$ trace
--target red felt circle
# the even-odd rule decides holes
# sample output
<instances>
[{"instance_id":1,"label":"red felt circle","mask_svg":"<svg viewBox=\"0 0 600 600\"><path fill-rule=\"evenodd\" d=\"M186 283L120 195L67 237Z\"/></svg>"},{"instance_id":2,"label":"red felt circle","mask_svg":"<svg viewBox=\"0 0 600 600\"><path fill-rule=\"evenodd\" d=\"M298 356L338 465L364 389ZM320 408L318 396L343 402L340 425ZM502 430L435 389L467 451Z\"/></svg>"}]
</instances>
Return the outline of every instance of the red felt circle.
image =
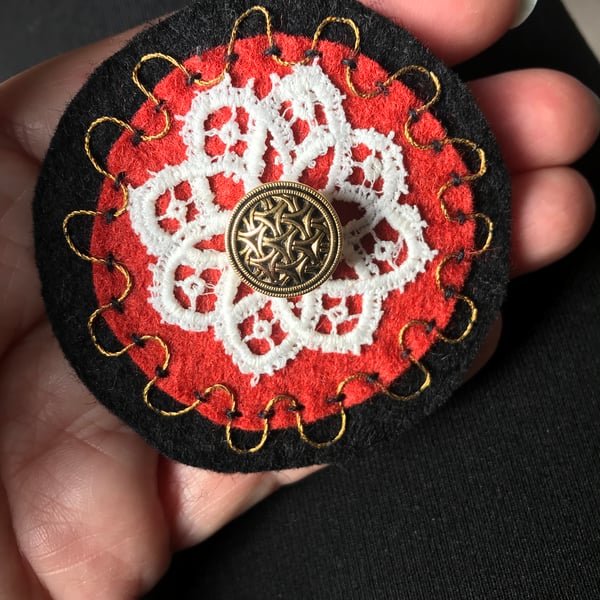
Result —
<instances>
[{"instance_id":1,"label":"red felt circle","mask_svg":"<svg viewBox=\"0 0 600 600\"><path fill-rule=\"evenodd\" d=\"M151 265L156 262L133 231L128 213L111 220L95 219L90 250L94 256L114 255L115 260L125 265L132 278L132 290L123 302L123 311L109 310L102 315L121 344L130 344L133 335L158 335L170 350L170 362L167 376L158 380L157 386L182 405L194 403L196 393L218 383L226 385L235 395L239 414L233 425L246 430L262 430L264 421L260 414L270 399L279 394L289 394L304 406L302 417L307 424L337 412L339 407L326 400L334 396L339 382L358 372L377 373L384 386L406 371L411 364L400 352L398 338L401 328L412 319L434 320L437 328L444 330L454 313L456 300L444 296L435 279L436 268L449 254L474 248L475 223L449 221L441 210L438 191L456 173L460 175L469 172L456 149L450 143L439 149L422 150L408 143L403 130L410 110L424 104L401 80L392 82L387 93L370 99L359 98L349 90L342 60L349 55L348 47L324 40L319 43L319 65L345 97L343 104L347 120L354 128L372 128L385 135L394 132L393 141L402 148L410 192L397 201L417 206L427 225L423 234L428 245L439 253L403 292L392 291L384 302L384 312L371 345L362 347L360 355L332 353L304 349L274 375L262 375L257 385L252 385L252 375L241 373L209 327L207 332L192 332L164 322L148 300L152 279ZM183 72L175 67L152 91L172 116L169 133L160 139L136 144L132 133L124 132L112 147L106 163L111 174L122 173L127 186L138 187L166 165L176 165L184 160L186 149L181 138L182 116L186 114L199 87L190 84ZM283 78L292 68L278 64L263 51L270 45L263 35L236 41L234 50L238 57L229 72L234 86L241 87L253 78L256 95L261 99L269 93L273 72ZM123 292L122 274L99 263L93 266L94 285L100 306ZM184 62L189 73L201 73L205 80L218 76L224 64L227 47L219 47ZM388 74L374 61L360 54L352 77L358 89L373 89L375 82L386 80ZM150 380L165 357L157 343L131 349L130 356ZM165 118L150 99L142 105L131 123L148 135L162 131ZM217 424L227 424L231 400L225 393L215 392L208 403L200 404L197 411ZM211 181L219 206L230 210L244 193L242 186L222 176ZM444 137L443 125L430 113L423 113L410 132L421 143ZM285 60L301 60L312 41L303 37L277 34L277 43ZM457 213L474 211L470 186L461 184L445 193L445 201ZM435 332L417 328L409 330L406 341L414 357L421 358L435 341ZM448 263L443 270L444 284L461 289L470 269L468 252L464 261ZM107 178L98 199L98 211L105 212L123 205L122 192ZM358 379L344 388L346 406L357 404L375 394L374 386ZM326 157L303 175L302 181L318 190L328 168ZM278 404L269 425L274 429L295 426L296 416ZM264 182L278 179L278 168L272 159L263 176ZM348 299L349 310L359 312L362 300L358 296ZM208 297L201 309L210 311L215 300ZM183 183L177 193L185 197L191 190ZM224 251L222 240L217 238L211 247ZM223 117L215 113L213 127ZM188 219L201 217L188 213ZM295 135L303 136L301 128ZM219 153L217 145L211 151Z\"/></svg>"}]
</instances>

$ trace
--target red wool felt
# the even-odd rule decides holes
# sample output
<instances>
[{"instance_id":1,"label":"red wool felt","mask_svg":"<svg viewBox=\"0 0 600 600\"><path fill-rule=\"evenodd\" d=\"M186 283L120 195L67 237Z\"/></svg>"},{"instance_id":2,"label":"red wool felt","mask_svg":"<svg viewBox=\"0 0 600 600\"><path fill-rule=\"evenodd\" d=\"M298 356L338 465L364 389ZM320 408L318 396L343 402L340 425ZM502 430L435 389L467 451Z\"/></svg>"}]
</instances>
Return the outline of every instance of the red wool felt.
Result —
<instances>
[{"instance_id":1,"label":"red wool felt","mask_svg":"<svg viewBox=\"0 0 600 600\"><path fill-rule=\"evenodd\" d=\"M446 298L436 283L435 270L446 256L466 249L465 259L458 263L451 261L443 268L443 285L461 289L470 269L468 250L475 247L475 223L448 220L441 210L438 192L455 174L462 175L469 172L457 150L450 143L437 150L422 150L410 144L403 134L409 111L424 104L401 80L392 82L387 93L365 100L351 93L346 81L346 70L341 61L349 55L349 48L322 39L319 44L321 69L342 93L346 118L353 128L373 129L385 135L394 131L393 141L403 150L409 193L398 198L398 202L417 206L425 223L424 240L438 253L402 292L392 291L383 302L384 312L371 345L361 347L360 355L323 352L305 349L272 375L263 374L256 385L252 385L253 376L241 373L210 328L205 332L192 332L164 322L148 300L152 281L151 267L155 261L133 230L128 213L109 223L96 218L92 235L91 254L103 257L111 253L117 261L126 265L134 285L123 304L123 311L105 311L103 317L121 344L130 344L133 334L159 335L169 348L171 359L167 376L158 380L157 385L183 406L195 402L195 393L221 382L235 394L239 414L232 423L236 428L261 431L265 422L259 415L269 400L279 394L291 394L304 406L302 420L309 423L340 411L337 405L326 400L335 395L339 382L357 372L377 373L381 382L386 386L412 365L399 349L398 336L401 329L412 318L435 322L437 328L443 331L454 313L456 300ZM170 132L161 139L133 144L132 134L126 131L114 144L107 159L108 171L123 174L125 183L135 189L167 165L177 165L187 158L181 135L182 121L200 87L188 83L183 72L175 69L155 86L154 95L162 101L172 117ZM235 51L239 56L229 71L234 86L242 87L252 78L257 98L265 98L271 89L271 75L287 76L292 68L279 65L263 52L269 45L266 35L236 41ZM94 265L93 278L99 305L107 303L123 289L122 275L116 270L110 271L103 265ZM190 73L200 72L205 80L218 76L223 69L226 47L218 47L184 63ZM231 210L245 193L242 184L220 174L210 181L218 206ZM352 78L359 90L372 90L374 82L386 80L388 74L374 61L360 54ZM197 411L217 424L227 424L231 400L227 394L216 390L208 403L200 404ZM165 356L160 347L149 342L144 349L133 349L130 356L150 380ZM162 131L165 119L149 99L135 115L132 124L148 135ZM420 145L445 136L443 126L429 113L423 113L410 131ZM443 198L454 214L473 212L472 192L466 184L449 189ZM277 44L286 60L300 60L312 42L308 38L277 34ZM420 359L435 341L435 333L416 327L407 332L406 343L414 357ZM323 187L332 157L326 154L304 172L301 181L317 189ZM358 379L345 387L345 407L361 403L376 391L373 386ZM122 194L108 178L102 188L97 208L104 213L122 205ZM295 415L282 403L275 406L270 426L275 429L295 426ZM263 182L277 180L282 173L273 150L267 152ZM217 128L232 117L226 108L209 117L209 127ZM345 202L333 202L343 224L355 216ZM214 293L201 296L195 309L204 312L214 309ZM350 315L360 313L362 300L360 294L345 299ZM223 235L202 243L202 248L224 252ZM223 151L222 142L215 137L207 146L207 153L217 156ZM178 199L190 197L190 185L182 184L174 191ZM306 122L293 129L297 144L306 136ZM201 274L205 281L216 283L220 275L218 269ZM253 340L249 346L254 353L265 352L264 340ZM285 339L285 332L275 324L272 337L276 344ZM176 233L178 222L166 219L160 225L171 233ZM235 118L242 131L248 121L242 109ZM252 319L268 319L272 316L268 305ZM321 332L330 332L332 326L325 318L318 326ZM348 276L347 267L342 263L333 278ZM176 298L188 309L190 301L177 289ZM188 222L203 217L191 208L186 215ZM395 240L394 232L377 231L379 238ZM240 325L243 334L253 326L251 318ZM185 279L187 267L180 267L175 278ZM341 324L340 333L353 328L351 321ZM357 160L365 150L358 147L353 150ZM323 299L335 306L339 299ZM156 211L165 210L160 200Z\"/></svg>"}]
</instances>

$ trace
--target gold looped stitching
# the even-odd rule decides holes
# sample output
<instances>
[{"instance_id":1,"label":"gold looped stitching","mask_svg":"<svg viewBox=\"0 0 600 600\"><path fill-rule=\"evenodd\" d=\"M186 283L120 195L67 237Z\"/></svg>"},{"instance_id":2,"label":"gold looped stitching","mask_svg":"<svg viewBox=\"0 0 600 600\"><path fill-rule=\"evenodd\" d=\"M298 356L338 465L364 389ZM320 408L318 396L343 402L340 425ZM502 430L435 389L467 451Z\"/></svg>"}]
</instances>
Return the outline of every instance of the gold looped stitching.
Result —
<instances>
[{"instance_id":1,"label":"gold looped stitching","mask_svg":"<svg viewBox=\"0 0 600 600\"><path fill-rule=\"evenodd\" d=\"M107 311L112 309L116 306L121 306L126 297L129 295L133 285L131 276L127 269L122 265L118 263L114 263L114 267L123 277L125 281L125 285L124 289L118 297L114 298L112 302L101 306L92 313L88 319L87 326L90 337L98 352L107 357L117 357L122 355L136 344L133 343L116 351L111 351L104 348L100 343L95 332L95 323L98 317Z\"/></svg>"},{"instance_id":2,"label":"gold looped stitching","mask_svg":"<svg viewBox=\"0 0 600 600\"><path fill-rule=\"evenodd\" d=\"M356 57L360 51L360 30L353 20L348 18L329 16L322 21L318 26L314 34L311 49L315 50L325 28L332 24L342 24L350 27L354 35L355 41L351 56Z\"/></svg>"},{"instance_id":3,"label":"gold looped stitching","mask_svg":"<svg viewBox=\"0 0 600 600\"><path fill-rule=\"evenodd\" d=\"M240 28L243 22L254 13L259 13L263 15L265 22L265 34L269 44L269 48L275 48L275 44L272 29L272 22L270 13L264 6L254 6L247 10L239 16L235 22L231 32L230 38L227 49L228 58L234 56L234 45L239 33ZM228 71L233 61L227 61L222 76ZM280 64L287 66L291 66L294 64L282 62ZM275 59L279 59L274 54L270 55Z\"/></svg>"},{"instance_id":4,"label":"gold looped stitching","mask_svg":"<svg viewBox=\"0 0 600 600\"><path fill-rule=\"evenodd\" d=\"M75 210L70 213L63 219L62 228L63 234L70 249L79 258L85 261L94 263L105 262L105 259L93 256L80 250L73 242L69 230L69 223L76 217L82 216L95 217L102 215L98 211L84 210Z\"/></svg>"},{"instance_id":5,"label":"gold looped stitching","mask_svg":"<svg viewBox=\"0 0 600 600\"><path fill-rule=\"evenodd\" d=\"M165 124L162 130L154 134L137 131L131 124L116 117L104 116L93 121L85 133L84 150L93 168L113 183L123 196L121 206L112 210L110 221L124 215L128 205L128 190L122 178L107 171L94 156L90 148L92 132L100 125L113 124L136 137L136 143L159 140L171 130L171 116L164 102L158 99L139 79L141 67L150 60L166 61L181 72L189 82L205 87L220 83L234 62L234 48L242 23L254 13L261 13L265 20L265 33L269 46L266 51L277 64L289 67L307 63L319 54L317 48L325 27L334 24L349 26L354 35L354 45L345 61L346 81L351 94L364 99L373 98L384 92L391 83L409 74L425 75L433 83L434 94L419 106L412 108L404 125L404 134L409 144L422 151L439 151L446 145L461 146L476 154L479 160L479 167L476 172L452 176L451 180L441 186L437 194L442 214L450 222L482 221L487 227L486 239L482 247L444 256L436 270L436 284L443 296L465 303L471 311L468 322L461 334L453 338L445 335L434 323L419 319L410 320L402 328L398 336L400 355L423 373L423 382L417 390L406 395L395 394L381 382L376 374L354 373L338 383L336 394L329 402L337 405L340 424L338 432L328 441L315 441L308 436L301 416L302 408L297 399L287 394L278 394L269 401L258 416L264 421L259 441L253 447L241 448L234 443L232 433L234 420L239 417L235 395L225 384L217 383L207 388L204 395L180 410L168 411L154 405L148 396L160 378L167 377L171 358L169 347L160 336L151 334L136 335L133 342L113 351L105 349L98 340L95 331L95 321L109 310L125 310L124 304L133 286L131 275L123 263L111 257L96 257L77 248L70 235L69 224L76 216L101 217L102 213L90 210L74 210L65 217L62 224L63 234L69 247L79 259L93 263L102 263L121 274L125 282L123 291L109 303L99 307L88 318L87 328L91 339L98 352L107 357L119 357L147 343L158 344L165 357L156 370L156 375L148 380L143 391L143 400L147 407L165 417L179 416L192 412L213 394L220 391L228 396L230 407L224 433L229 449L238 454L252 454L261 450L267 441L275 406L285 402L295 415L297 429L301 439L315 448L323 448L334 444L344 435L347 425L347 416L344 406L345 388L354 381L360 380L373 386L374 390L398 401L408 401L420 396L432 383L431 373L423 363L415 357L405 343L406 333L412 328L423 327L428 335L433 332L436 339L451 344L460 343L469 335L477 319L477 308L473 300L445 285L442 279L442 271L449 262L462 260L464 255L477 256L490 249L493 237L494 223L485 213L452 214L443 196L449 188L469 183L483 176L487 169L485 152L470 139L446 137L424 144L417 142L410 131L421 115L437 103L441 95L441 84L435 73L419 65L409 65L399 69L370 91L359 90L354 83L352 74L358 68L355 60L360 53L360 31L354 20L334 16L326 17L318 26L313 36L310 49L302 60L294 62L281 58L273 34L271 16L268 10L261 6L254 6L238 17L232 29L222 71L214 78L205 81L200 75L192 75L185 66L171 56L161 53L151 53L143 55L132 71L132 82L156 107L164 116Z\"/></svg>"},{"instance_id":6,"label":"gold looped stitching","mask_svg":"<svg viewBox=\"0 0 600 600\"><path fill-rule=\"evenodd\" d=\"M186 77L190 77L190 74L184 66L172 57L163 53L149 53L151 54L144 55L135 66L132 73L132 78L135 84L146 97L151 100L157 105L160 105L160 100L149 90L143 85L139 79L139 72L142 66L147 62L151 60L164 60L182 72Z\"/></svg>"},{"instance_id":7,"label":"gold looped stitching","mask_svg":"<svg viewBox=\"0 0 600 600\"><path fill-rule=\"evenodd\" d=\"M367 92L358 90L353 81L352 76L355 66L351 64L346 64L346 78L347 84L353 94L364 99L371 99L376 97L383 93L393 82L411 73L418 73L427 76L434 85L435 90L434 95L415 111L416 116L428 110L434 104L438 101L441 93L441 85L438 78L434 73L419 65L411 65L401 68L382 82L378 82L375 89ZM418 117L409 117L409 122L413 119Z\"/></svg>"},{"instance_id":8,"label":"gold looped stitching","mask_svg":"<svg viewBox=\"0 0 600 600\"><path fill-rule=\"evenodd\" d=\"M177 417L194 411L202 401L200 399L196 399L193 403L177 410L172 411L168 411L157 407L150 401L149 396L150 392L160 378L157 374L153 378L148 381L143 391L143 399L146 406L158 414L165 417ZM157 336L150 336L146 335L141 338L143 340L153 340L159 342L163 341ZM163 373L167 371L169 360L169 356L167 356L162 367Z\"/></svg>"},{"instance_id":9,"label":"gold looped stitching","mask_svg":"<svg viewBox=\"0 0 600 600\"><path fill-rule=\"evenodd\" d=\"M439 331L436 331L437 338L449 344L456 344L465 340L470 334L478 316L478 311L473 301L468 297L461 294L455 293L453 297L457 300L464 302L468 306L470 313L468 323L462 333L456 337L448 337Z\"/></svg>"},{"instance_id":10,"label":"gold looped stitching","mask_svg":"<svg viewBox=\"0 0 600 600\"><path fill-rule=\"evenodd\" d=\"M325 28L333 24L340 24L348 26L353 32L355 41L351 53L351 55L347 58L351 60L357 57L360 52L360 30L354 21L348 18L330 16L326 18L320 23L315 32L311 45L311 51L316 51L321 37ZM303 60L307 62L311 59L309 56ZM352 69L347 66L347 72Z\"/></svg>"},{"instance_id":11,"label":"gold looped stitching","mask_svg":"<svg viewBox=\"0 0 600 600\"><path fill-rule=\"evenodd\" d=\"M228 420L225 429L226 441L231 450L238 454L252 454L261 450L267 441L270 429L270 420L274 413L275 406L281 403L289 403L288 409L295 414L296 427L303 442L317 449L328 447L335 443L344 435L347 425L347 418L343 403L343 398L335 399L339 409L340 424L337 433L331 439L323 441L313 440L306 432L306 425L303 421L301 415L302 407L293 396L286 394L279 394L273 397L259 414L263 422L263 426L259 441L255 445L248 448L240 448L233 440L232 430L234 420L239 416L235 396L228 387L222 384L216 384L206 389L205 396L209 395L215 391L220 390L227 394L230 400L230 408L227 412Z\"/></svg>"},{"instance_id":12,"label":"gold looped stitching","mask_svg":"<svg viewBox=\"0 0 600 600\"><path fill-rule=\"evenodd\" d=\"M337 434L329 440L325 441L315 441L308 436L306 432L306 426L302 420L299 412L296 413L296 426L299 432L302 441L315 448L320 449L325 448L334 444L342 438L345 433L347 425L347 416L342 402L338 402L338 415L340 419L340 425Z\"/></svg>"},{"instance_id":13,"label":"gold looped stitching","mask_svg":"<svg viewBox=\"0 0 600 600\"><path fill-rule=\"evenodd\" d=\"M440 207L446 219L453 222L457 222L461 224L465 221L480 221L484 223L486 227L486 239L480 248L467 251L470 256L477 256L489 250L493 239L494 224L488 215L480 212L467 214L461 213L453 215L448 208L444 196L448 189L473 181L483 176L487 170L487 166L485 160L485 155L481 149L477 148L478 155L481 157L479 170L475 173L455 177L443 185L439 190L437 196L440 203Z\"/></svg>"},{"instance_id":14,"label":"gold looped stitching","mask_svg":"<svg viewBox=\"0 0 600 600\"><path fill-rule=\"evenodd\" d=\"M85 153L96 171L105 177L109 179L114 183L116 180L116 176L110 173L103 168L92 154L90 146L91 146L91 137L93 132L99 125L108 124L112 124L133 134L135 133L134 128L128 123L115 117L105 116L93 121L88 128L85 135L84 146Z\"/></svg>"},{"instance_id":15,"label":"gold looped stitching","mask_svg":"<svg viewBox=\"0 0 600 600\"><path fill-rule=\"evenodd\" d=\"M475 221L479 220L484 222L487 228L486 239L481 248L472 250L469 251L470 256L477 256L488 251L490 248L492 243L494 231L494 224L491 218L487 215L483 213L477 212L479 213L473 213L465 216L467 219Z\"/></svg>"}]
</instances>

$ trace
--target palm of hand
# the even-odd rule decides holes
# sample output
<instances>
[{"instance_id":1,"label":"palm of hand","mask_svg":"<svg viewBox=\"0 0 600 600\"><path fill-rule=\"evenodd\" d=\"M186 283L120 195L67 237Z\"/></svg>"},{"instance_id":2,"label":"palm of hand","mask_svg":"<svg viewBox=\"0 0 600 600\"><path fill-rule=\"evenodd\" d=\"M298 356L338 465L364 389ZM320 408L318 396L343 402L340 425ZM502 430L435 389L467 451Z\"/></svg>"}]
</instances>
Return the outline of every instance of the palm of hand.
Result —
<instances>
[{"instance_id":1,"label":"palm of hand","mask_svg":"<svg viewBox=\"0 0 600 600\"><path fill-rule=\"evenodd\" d=\"M222 475L183 466L160 457L137 436L99 405L72 373L54 339L43 310L33 256L30 204L40 162L64 102L83 83L87 69L120 46L124 39L117 38L40 67L0 86L0 171L4 188L0 192L0 277L3 283L0 310L0 468L3 487L0 497L0 546L6 559L0 567L0 590L11 598L46 597L46 587L54 598L133 598L152 587L166 567L172 551L200 541L279 486L305 476L312 469L249 475ZM513 265L515 273L530 271L565 254L583 237L590 222L593 204L589 188L575 172L562 167L587 149L597 134L600 119L592 97L583 87L565 76L547 72L505 74L472 85L496 132L513 176L514 198L514 232ZM442 32L423 28L423 33L445 58L465 57L488 43L502 28L498 13L493 27L477 29L477 35L465 27L462 55L448 42L440 41ZM497 330L481 354L479 365L493 352ZM390 3L380 9L402 14L402 9ZM540 152L538 132L547 136ZM581 131L579 138L573 138L570 131Z\"/></svg>"}]
</instances>

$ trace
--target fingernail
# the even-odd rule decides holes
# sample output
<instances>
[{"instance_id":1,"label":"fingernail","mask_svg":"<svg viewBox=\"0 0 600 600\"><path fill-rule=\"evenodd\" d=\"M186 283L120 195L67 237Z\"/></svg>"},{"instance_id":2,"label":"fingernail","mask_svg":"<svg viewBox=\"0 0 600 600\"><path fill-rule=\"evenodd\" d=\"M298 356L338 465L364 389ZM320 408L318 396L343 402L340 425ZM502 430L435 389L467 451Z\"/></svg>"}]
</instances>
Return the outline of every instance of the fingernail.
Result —
<instances>
[{"instance_id":1,"label":"fingernail","mask_svg":"<svg viewBox=\"0 0 600 600\"><path fill-rule=\"evenodd\" d=\"M510 28L515 28L523 24L527 18L531 15L537 3L537 0L520 0L519 7L515 19L512 24Z\"/></svg>"}]
</instances>

